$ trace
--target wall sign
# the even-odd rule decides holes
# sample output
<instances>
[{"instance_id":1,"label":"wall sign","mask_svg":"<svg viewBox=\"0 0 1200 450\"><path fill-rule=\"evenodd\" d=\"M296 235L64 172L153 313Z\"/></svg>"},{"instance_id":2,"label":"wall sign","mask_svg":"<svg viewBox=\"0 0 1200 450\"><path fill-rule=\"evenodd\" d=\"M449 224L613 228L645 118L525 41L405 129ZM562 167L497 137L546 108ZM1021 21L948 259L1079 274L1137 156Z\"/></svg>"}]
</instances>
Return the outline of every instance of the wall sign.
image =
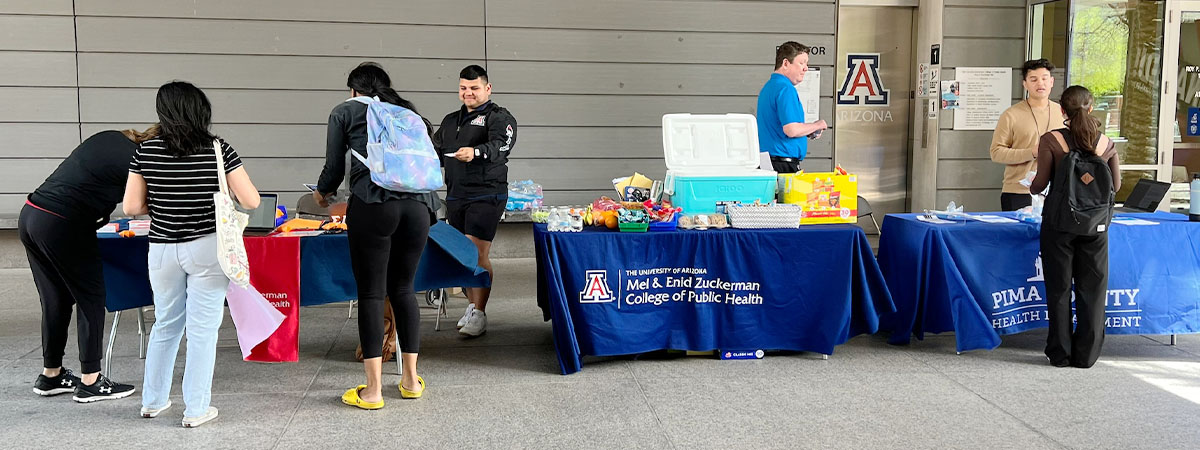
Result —
<instances>
[{"instance_id":1,"label":"wall sign","mask_svg":"<svg viewBox=\"0 0 1200 450\"><path fill-rule=\"evenodd\" d=\"M1005 67L997 68L977 68L961 67L956 69L956 77L959 84L959 108L954 115L953 130L993 130L999 118L1006 109L1012 105L1012 77L1013 69Z\"/></svg>"}]
</instances>

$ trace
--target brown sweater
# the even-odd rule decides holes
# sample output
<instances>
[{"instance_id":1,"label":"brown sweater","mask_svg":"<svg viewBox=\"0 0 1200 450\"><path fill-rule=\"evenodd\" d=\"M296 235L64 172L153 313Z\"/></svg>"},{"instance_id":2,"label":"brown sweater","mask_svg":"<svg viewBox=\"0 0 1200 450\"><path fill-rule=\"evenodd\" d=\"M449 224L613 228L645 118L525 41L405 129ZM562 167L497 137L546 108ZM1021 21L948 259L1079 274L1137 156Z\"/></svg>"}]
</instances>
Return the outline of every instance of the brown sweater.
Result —
<instances>
[{"instance_id":1,"label":"brown sweater","mask_svg":"<svg viewBox=\"0 0 1200 450\"><path fill-rule=\"evenodd\" d=\"M1010 107L1002 114L995 129L990 147L990 156L992 161L1005 164L1002 193L1029 194L1029 188L1019 183L1030 171L1035 169L1035 153L1040 137L1049 131L1063 127L1064 119L1060 105L1052 101L1048 105L1048 110L1031 109L1027 101L1023 101Z\"/></svg>"}]
</instances>

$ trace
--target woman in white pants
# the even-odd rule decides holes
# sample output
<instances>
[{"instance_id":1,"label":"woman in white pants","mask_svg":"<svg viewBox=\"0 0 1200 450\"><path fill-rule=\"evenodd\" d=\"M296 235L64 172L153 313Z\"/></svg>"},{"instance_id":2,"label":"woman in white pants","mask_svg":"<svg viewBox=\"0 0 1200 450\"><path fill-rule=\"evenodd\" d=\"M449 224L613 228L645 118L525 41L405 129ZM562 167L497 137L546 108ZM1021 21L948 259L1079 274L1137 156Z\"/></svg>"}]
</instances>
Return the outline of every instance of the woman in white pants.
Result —
<instances>
[{"instance_id":1,"label":"woman in white pants","mask_svg":"<svg viewBox=\"0 0 1200 450\"><path fill-rule=\"evenodd\" d=\"M195 427L217 418L217 408L209 406L218 330L222 321L225 293L229 282L218 263L214 194L219 191L215 139L209 130L211 123L211 104L202 91L189 83L177 81L164 85L159 89L156 102L159 136L141 143L132 160L123 203L124 212L131 215L149 214L151 219L148 267L154 298L156 321L151 331L146 360L141 416L148 418L156 417L171 406L170 393L176 356L180 341L186 331L187 345L183 392L186 406L182 423L184 427ZM230 189L244 208L258 207L259 196L235 150L221 140L221 151Z\"/></svg>"}]
</instances>

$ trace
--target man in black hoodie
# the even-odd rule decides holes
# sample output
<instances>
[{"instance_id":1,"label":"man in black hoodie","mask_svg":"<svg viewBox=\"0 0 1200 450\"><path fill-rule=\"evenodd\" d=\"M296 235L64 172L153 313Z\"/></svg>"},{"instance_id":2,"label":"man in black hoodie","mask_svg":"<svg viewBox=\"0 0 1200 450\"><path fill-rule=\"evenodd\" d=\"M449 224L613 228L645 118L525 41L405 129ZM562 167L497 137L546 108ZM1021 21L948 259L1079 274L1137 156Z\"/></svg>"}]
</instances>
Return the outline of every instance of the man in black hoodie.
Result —
<instances>
[{"instance_id":1,"label":"man in black hoodie","mask_svg":"<svg viewBox=\"0 0 1200 450\"><path fill-rule=\"evenodd\" d=\"M508 155L515 143L517 123L508 111L490 101L491 86L485 69L477 65L469 65L460 72L459 97L465 106L445 116L433 140L441 154L446 174L446 215L448 223L467 235L478 249L480 266L492 273L489 251L507 200L507 167ZM474 337L486 332L486 317L484 310L490 294L490 288L469 288L466 292L470 302L458 325L461 334Z\"/></svg>"}]
</instances>

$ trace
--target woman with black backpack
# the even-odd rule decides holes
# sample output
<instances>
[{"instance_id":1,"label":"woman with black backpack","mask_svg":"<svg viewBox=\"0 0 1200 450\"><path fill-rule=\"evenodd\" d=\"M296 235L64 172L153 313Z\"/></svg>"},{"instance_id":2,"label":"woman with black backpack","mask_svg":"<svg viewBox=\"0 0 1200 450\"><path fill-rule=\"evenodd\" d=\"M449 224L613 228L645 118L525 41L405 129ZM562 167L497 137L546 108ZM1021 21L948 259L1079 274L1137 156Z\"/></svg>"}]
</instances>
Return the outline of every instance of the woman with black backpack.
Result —
<instances>
[{"instance_id":1,"label":"woman with black backpack","mask_svg":"<svg viewBox=\"0 0 1200 450\"><path fill-rule=\"evenodd\" d=\"M420 315L413 288L417 266L426 243L430 226L437 220L433 212L440 207L435 193L407 193L385 189L371 180L370 169L355 158L350 158L349 203L346 216L352 269L357 286L359 305L359 332L366 379L366 384L347 390L342 397L343 403L363 409L378 409L384 406L382 391L382 355L385 330L385 301L390 301L394 312L400 345L402 372L398 388L403 399L421 398L426 384L416 371L420 332ZM327 151L325 164L313 194L319 205L327 208L329 196L335 194L345 175L346 152L353 150L365 155L368 137L367 104L354 98L368 97L416 112L415 105L401 97L391 86L390 78L384 69L374 63L364 62L350 72L347 83L352 98L339 104L331 112L327 128Z\"/></svg>"},{"instance_id":2,"label":"woman with black backpack","mask_svg":"<svg viewBox=\"0 0 1200 450\"><path fill-rule=\"evenodd\" d=\"M1049 329L1045 354L1055 367L1072 366L1087 369L1097 362L1104 339L1108 270L1108 229L1112 217L1114 194L1120 187L1119 158L1111 140L1102 134L1100 121L1090 115L1095 101L1090 91L1081 86L1071 86L1065 90L1060 100L1066 119L1066 128L1048 132L1040 138L1036 175L1030 187L1031 193L1038 194L1050 186L1043 209L1040 243L1046 289ZM1072 327L1072 284L1074 285L1076 326Z\"/></svg>"}]
</instances>

